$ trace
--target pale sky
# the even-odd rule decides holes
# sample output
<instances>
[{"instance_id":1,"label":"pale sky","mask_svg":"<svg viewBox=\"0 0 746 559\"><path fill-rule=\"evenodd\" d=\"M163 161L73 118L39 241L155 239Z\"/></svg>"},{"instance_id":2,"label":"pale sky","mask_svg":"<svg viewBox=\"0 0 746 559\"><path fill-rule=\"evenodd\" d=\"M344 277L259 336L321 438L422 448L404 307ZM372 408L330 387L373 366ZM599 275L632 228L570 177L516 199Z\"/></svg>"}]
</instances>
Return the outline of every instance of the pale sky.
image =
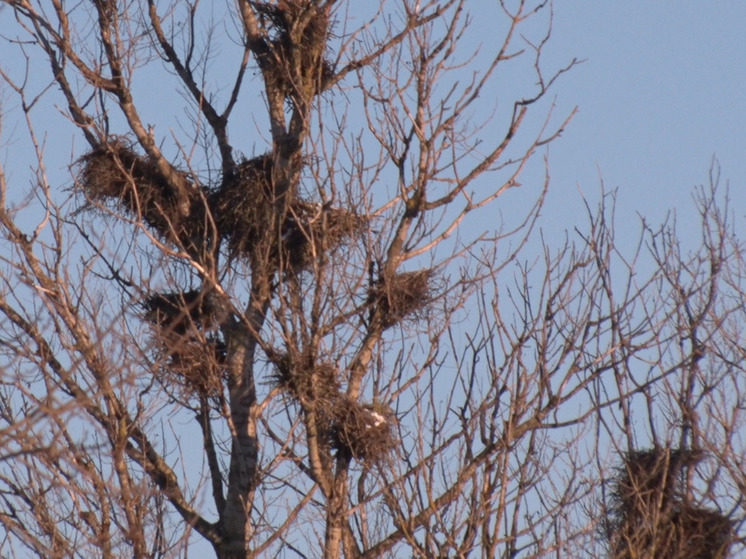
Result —
<instances>
[{"instance_id":1,"label":"pale sky","mask_svg":"<svg viewBox=\"0 0 746 559\"><path fill-rule=\"evenodd\" d=\"M586 61L563 78L555 91L559 107L577 105L580 111L561 139L550 148L550 168L553 180L552 201L559 195L575 199L576 183L588 194L597 193L601 176L607 188L619 187L619 202L626 216L636 210L658 221L670 207L690 206L691 187L706 182L712 157L719 159L724 181L729 181L736 215L741 218L746 214L746 20L746 2L664 2L573 0L556 2L552 45L548 52L559 59L576 57Z\"/></svg>"}]
</instances>

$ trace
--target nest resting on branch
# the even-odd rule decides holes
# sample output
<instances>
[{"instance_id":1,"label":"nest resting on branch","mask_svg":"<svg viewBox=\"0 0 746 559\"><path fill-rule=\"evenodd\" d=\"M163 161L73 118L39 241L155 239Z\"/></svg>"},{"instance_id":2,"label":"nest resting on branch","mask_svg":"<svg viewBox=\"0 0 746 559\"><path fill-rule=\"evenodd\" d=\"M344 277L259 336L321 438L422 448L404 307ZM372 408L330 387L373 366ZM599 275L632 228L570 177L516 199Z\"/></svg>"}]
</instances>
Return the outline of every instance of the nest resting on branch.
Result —
<instances>
[{"instance_id":1,"label":"nest resting on branch","mask_svg":"<svg viewBox=\"0 0 746 559\"><path fill-rule=\"evenodd\" d=\"M221 340L211 337L196 338L192 337L159 337L159 360L162 364L161 371L163 378L164 384L170 388L178 384L185 389L187 397L197 393L207 395L218 394L222 393L226 358L226 346Z\"/></svg>"},{"instance_id":2,"label":"nest resting on branch","mask_svg":"<svg viewBox=\"0 0 746 559\"><path fill-rule=\"evenodd\" d=\"M115 139L94 149L79 159L78 184L89 200L103 202L112 202L127 213L140 218L164 238L176 242L203 236L206 230L205 216L205 191L194 186L184 172L176 171L171 180L164 177L154 161L135 152L131 146L119 139Z\"/></svg>"},{"instance_id":3,"label":"nest resting on branch","mask_svg":"<svg viewBox=\"0 0 746 559\"><path fill-rule=\"evenodd\" d=\"M263 261L276 268L300 270L311 264L316 256L338 246L361 230L368 222L353 212L304 201L292 196L283 204L274 196L271 155L267 154L241 163L236 177L227 181L209 196L209 204L220 234L227 242L229 250L233 257L243 256Z\"/></svg>"},{"instance_id":4,"label":"nest resting on branch","mask_svg":"<svg viewBox=\"0 0 746 559\"><path fill-rule=\"evenodd\" d=\"M207 329L215 327L220 319L221 307L212 295L200 289L183 292L175 292L157 293L147 298L143 303L146 319L164 331L182 334L189 332L192 328Z\"/></svg>"},{"instance_id":5,"label":"nest resting on branch","mask_svg":"<svg viewBox=\"0 0 746 559\"><path fill-rule=\"evenodd\" d=\"M431 302L431 290L430 283L433 273L431 269L400 273L388 277L383 276L376 281L369 290L368 299L369 304L375 305L376 309L380 314L383 326L387 328L396 325L409 316L415 314L425 308Z\"/></svg>"},{"instance_id":6,"label":"nest resting on branch","mask_svg":"<svg viewBox=\"0 0 746 559\"><path fill-rule=\"evenodd\" d=\"M293 399L305 405L313 405L317 407L330 405L338 396L340 388L337 369L329 363L313 363L311 359L306 358L294 360L286 353L277 353L270 356L270 360L274 363L275 369L272 378L273 384L284 391Z\"/></svg>"},{"instance_id":7,"label":"nest resting on branch","mask_svg":"<svg viewBox=\"0 0 746 559\"><path fill-rule=\"evenodd\" d=\"M702 454L693 450L654 448L646 450L628 452L612 484L610 513L604 524L605 536L610 543L612 559L632 559L644 555L645 550L656 550L655 557L670 559L725 559L733 537L733 523L720 512L688 504L685 489L682 482L684 469L702 460Z\"/></svg>"},{"instance_id":8,"label":"nest resting on branch","mask_svg":"<svg viewBox=\"0 0 746 559\"><path fill-rule=\"evenodd\" d=\"M157 343L159 360L163 364L162 371L170 381L175 377L191 392L195 390L208 394L222 391L223 372L226 358L226 348L224 343L208 330L216 328L221 317L221 308L210 295L201 290L155 294L143 301L144 316L151 325Z\"/></svg>"},{"instance_id":9,"label":"nest resting on branch","mask_svg":"<svg viewBox=\"0 0 746 559\"><path fill-rule=\"evenodd\" d=\"M324 59L329 35L329 8L322 9L317 2L306 0L282 0L278 3L260 2L252 3L268 33L267 50L268 63L263 65L263 71L266 77L278 91L282 91L287 98L296 103L308 104L314 96L326 89L334 74L333 65Z\"/></svg>"},{"instance_id":10,"label":"nest resting on branch","mask_svg":"<svg viewBox=\"0 0 746 559\"><path fill-rule=\"evenodd\" d=\"M341 395L332 408L323 411L329 415L331 445L341 452L346 453L354 459L373 462L381 460L395 447L394 428L396 421L395 415L391 410L380 404L361 404Z\"/></svg>"}]
</instances>

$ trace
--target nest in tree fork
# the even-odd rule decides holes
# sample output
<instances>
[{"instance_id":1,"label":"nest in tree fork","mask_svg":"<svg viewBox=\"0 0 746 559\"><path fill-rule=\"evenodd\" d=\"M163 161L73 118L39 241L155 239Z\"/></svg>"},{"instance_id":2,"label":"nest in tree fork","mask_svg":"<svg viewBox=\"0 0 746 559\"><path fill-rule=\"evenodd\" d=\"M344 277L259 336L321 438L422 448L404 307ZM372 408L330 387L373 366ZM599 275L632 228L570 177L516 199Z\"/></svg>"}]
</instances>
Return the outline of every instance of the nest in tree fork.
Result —
<instances>
[{"instance_id":1,"label":"nest in tree fork","mask_svg":"<svg viewBox=\"0 0 746 559\"><path fill-rule=\"evenodd\" d=\"M264 67L265 74L275 88L281 91L291 100L307 103L316 95L325 89L333 76L332 65L324 59L329 33L329 6L322 9L317 2L306 0L284 0L277 3L261 2L253 2L255 9L262 19L269 35L267 61Z\"/></svg>"},{"instance_id":2,"label":"nest in tree fork","mask_svg":"<svg viewBox=\"0 0 746 559\"><path fill-rule=\"evenodd\" d=\"M119 208L132 215L139 217L161 236L174 242L203 235L205 230L204 196L202 192L191 184L185 172L176 172L173 180L168 180L159 170L155 162L147 157L138 154L122 140L114 140L96 148L79 159L80 170L78 176L78 183L87 197L91 200L104 202L113 201Z\"/></svg>"},{"instance_id":3,"label":"nest in tree fork","mask_svg":"<svg viewBox=\"0 0 746 559\"><path fill-rule=\"evenodd\" d=\"M347 210L332 208L300 200L291 191L282 204L275 196L272 177L272 158L270 153L242 163L239 167L238 173L210 195L210 206L221 236L226 239L231 255L264 260L273 266L299 270L311 263L314 256L333 248L360 230L366 223L365 219Z\"/></svg>"},{"instance_id":4,"label":"nest in tree fork","mask_svg":"<svg viewBox=\"0 0 746 559\"><path fill-rule=\"evenodd\" d=\"M368 300L370 304L376 305L384 327L391 327L426 307L431 301L431 290L430 283L432 276L432 269L400 273L388 276L383 276L373 283L369 291Z\"/></svg>"},{"instance_id":5,"label":"nest in tree fork","mask_svg":"<svg viewBox=\"0 0 746 559\"><path fill-rule=\"evenodd\" d=\"M212 295L200 289L183 292L177 292L157 293L147 298L143 303L146 319L162 331L177 334L187 334L195 329L202 330L213 328L217 325L220 313L220 306Z\"/></svg>"},{"instance_id":6,"label":"nest in tree fork","mask_svg":"<svg viewBox=\"0 0 746 559\"><path fill-rule=\"evenodd\" d=\"M724 559L731 542L733 525L730 520L719 512L689 504L682 483L683 469L700 462L702 454L691 450L656 448L641 451L632 451L625 456L623 464L618 470L611 494L612 504L610 517L606 522L607 537L611 543L613 559L632 559L645 550L656 549L655 559Z\"/></svg>"},{"instance_id":7,"label":"nest in tree fork","mask_svg":"<svg viewBox=\"0 0 746 559\"><path fill-rule=\"evenodd\" d=\"M328 415L331 426L331 438L332 446L358 460L369 461L378 461L382 459L395 447L394 430L396 419L394 414L391 410L380 404L360 404L344 396L340 396L333 407L323 412Z\"/></svg>"},{"instance_id":8,"label":"nest in tree fork","mask_svg":"<svg viewBox=\"0 0 746 559\"><path fill-rule=\"evenodd\" d=\"M302 270L318 260L319 256L343 244L362 230L368 222L365 218L345 209L328 207L320 204L301 201L291 203L282 225L281 246L281 263L293 270Z\"/></svg>"},{"instance_id":9,"label":"nest in tree fork","mask_svg":"<svg viewBox=\"0 0 746 559\"><path fill-rule=\"evenodd\" d=\"M227 240L229 250L235 255L250 254L271 229L275 208L272 183L272 154L266 154L244 162L238 166L236 175L226 179L219 189L210 194L209 204L221 237Z\"/></svg>"},{"instance_id":10,"label":"nest in tree fork","mask_svg":"<svg viewBox=\"0 0 746 559\"><path fill-rule=\"evenodd\" d=\"M196 393L209 395L222 393L224 374L226 363L226 347L224 342L213 336L183 337L159 337L159 346L158 357L161 364L160 372L162 373L164 384L170 388L179 386L185 389L187 398Z\"/></svg>"},{"instance_id":11,"label":"nest in tree fork","mask_svg":"<svg viewBox=\"0 0 746 559\"><path fill-rule=\"evenodd\" d=\"M152 325L159 350L159 357L163 364L163 371L168 375L175 375L190 391L197 390L206 394L220 391L222 386L222 374L226 357L226 348L224 343L208 330L215 328L220 318L220 308L212 297L199 290L155 294L144 301L143 306L145 310L144 316Z\"/></svg>"},{"instance_id":12,"label":"nest in tree fork","mask_svg":"<svg viewBox=\"0 0 746 559\"><path fill-rule=\"evenodd\" d=\"M287 393L290 397L306 406L311 406L319 408L331 406L338 395L340 387L338 376L338 371L332 364L325 362L315 363L313 359L305 357L294 359L287 353L272 353L269 357L275 366L275 370L272 379L275 385Z\"/></svg>"}]
</instances>

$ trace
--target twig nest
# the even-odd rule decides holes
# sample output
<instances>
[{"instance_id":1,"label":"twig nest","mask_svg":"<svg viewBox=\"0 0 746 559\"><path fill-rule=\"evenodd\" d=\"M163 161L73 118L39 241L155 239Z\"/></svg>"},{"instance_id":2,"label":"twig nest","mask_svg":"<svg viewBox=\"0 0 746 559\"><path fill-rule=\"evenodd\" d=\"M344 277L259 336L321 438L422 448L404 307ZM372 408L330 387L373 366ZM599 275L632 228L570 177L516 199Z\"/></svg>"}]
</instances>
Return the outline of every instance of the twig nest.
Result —
<instances>
[{"instance_id":1,"label":"twig nest","mask_svg":"<svg viewBox=\"0 0 746 559\"><path fill-rule=\"evenodd\" d=\"M340 386L338 378L338 371L332 364L324 362L316 363L311 359L307 357L292 359L288 353L271 352L270 359L275 365L275 369L272 380L275 385L287 393L290 397L307 406L327 406L336 399Z\"/></svg>"},{"instance_id":2,"label":"twig nest","mask_svg":"<svg viewBox=\"0 0 746 559\"><path fill-rule=\"evenodd\" d=\"M209 195L209 206L221 237L227 240L229 250L235 255L251 253L263 238L267 236L271 230L274 208L272 192L272 154L266 154L240 163L236 175L224 181L219 189Z\"/></svg>"},{"instance_id":3,"label":"twig nest","mask_svg":"<svg viewBox=\"0 0 746 559\"><path fill-rule=\"evenodd\" d=\"M152 295L143 302L144 317L151 324L157 344L159 360L162 364L162 370L168 379L172 379L174 375L189 389L208 394L222 390L223 373L226 357L226 348L224 342L218 338L216 332L207 332L215 328L225 317L225 311L212 295L201 290L161 293Z\"/></svg>"},{"instance_id":4,"label":"twig nest","mask_svg":"<svg viewBox=\"0 0 746 559\"><path fill-rule=\"evenodd\" d=\"M644 550L656 549L656 556L677 559L701 558L724 559L733 537L733 523L719 512L690 504L683 482L684 469L699 462L703 457L701 452L685 449L652 448L647 450L633 451L626 454L612 484L610 513L603 523L604 534L610 544L612 559L631 559Z\"/></svg>"},{"instance_id":5,"label":"twig nest","mask_svg":"<svg viewBox=\"0 0 746 559\"><path fill-rule=\"evenodd\" d=\"M160 338L159 358L163 365L161 371L168 386L179 385L185 389L188 396L196 392L207 395L218 394L222 392L226 359L226 347L223 341L211 336L201 339L193 337L176 340L172 339L170 344L167 339Z\"/></svg>"},{"instance_id":6,"label":"twig nest","mask_svg":"<svg viewBox=\"0 0 746 559\"><path fill-rule=\"evenodd\" d=\"M209 204L221 237L226 240L231 257L244 257L267 264L270 268L299 271L309 266L317 256L338 246L361 230L368 223L365 219L350 211L301 200L290 192L283 204L275 198L273 185L272 158L270 153L241 163L235 176L225 181L221 187L210 195Z\"/></svg>"},{"instance_id":7,"label":"twig nest","mask_svg":"<svg viewBox=\"0 0 746 559\"><path fill-rule=\"evenodd\" d=\"M684 505L678 509L672 519L672 533L671 540L679 544L673 551L679 555L671 555L672 557L704 559L724 559L729 556L728 551L733 540L733 531L734 525L732 521L719 512L703 508Z\"/></svg>"},{"instance_id":8,"label":"twig nest","mask_svg":"<svg viewBox=\"0 0 746 559\"><path fill-rule=\"evenodd\" d=\"M348 398L341 396L332 409L327 411L331 416L331 432L332 444L338 451L347 453L352 457L358 460L369 461L378 461L385 457L395 446L394 431L396 420L394 412L380 403L366 404L361 404Z\"/></svg>"},{"instance_id":9,"label":"twig nest","mask_svg":"<svg viewBox=\"0 0 746 559\"><path fill-rule=\"evenodd\" d=\"M628 504L632 506L648 499L658 500L659 496L663 495L666 500L675 499L680 489L680 482L679 475L686 466L695 464L702 459L701 453L691 450L655 448L644 450L638 450L627 453L623 461L623 465L617 470L618 474L615 484L614 497L622 504Z\"/></svg>"},{"instance_id":10,"label":"twig nest","mask_svg":"<svg viewBox=\"0 0 746 559\"><path fill-rule=\"evenodd\" d=\"M283 0L277 3L261 2L253 2L254 8L260 17L269 39L267 43L269 62L263 69L267 78L273 82L273 86L283 92L291 102L307 104L316 95L323 91L330 82L334 72L331 65L324 58L329 36L329 6L322 7L318 2L306 0Z\"/></svg>"},{"instance_id":11,"label":"twig nest","mask_svg":"<svg viewBox=\"0 0 746 559\"><path fill-rule=\"evenodd\" d=\"M374 311L379 313L384 328L392 327L410 316L425 308L431 301L431 289L430 284L432 276L432 269L400 273L389 276L382 276L370 286L368 298L369 304L374 305Z\"/></svg>"},{"instance_id":12,"label":"twig nest","mask_svg":"<svg viewBox=\"0 0 746 559\"><path fill-rule=\"evenodd\" d=\"M135 152L132 147L118 138L101 145L79 159L78 185L90 201L111 202L119 209L142 220L152 229L164 238L174 242L184 242L188 239L203 238L206 230L205 217L205 193L193 185L185 172L176 171L170 181L160 172L155 162Z\"/></svg>"},{"instance_id":13,"label":"twig nest","mask_svg":"<svg viewBox=\"0 0 746 559\"><path fill-rule=\"evenodd\" d=\"M367 220L351 211L330 207L316 203L295 200L290 206L282 227L282 251L281 261L284 266L294 271L300 271L310 266L322 255L340 246L357 235L367 225Z\"/></svg>"},{"instance_id":14,"label":"twig nest","mask_svg":"<svg viewBox=\"0 0 746 559\"><path fill-rule=\"evenodd\" d=\"M202 330L216 327L219 322L224 319L226 311L212 294L201 289L197 290L157 293L147 298L143 303L145 311L145 318L164 332L169 332L177 334L184 334L193 329L198 329Z\"/></svg>"}]
</instances>

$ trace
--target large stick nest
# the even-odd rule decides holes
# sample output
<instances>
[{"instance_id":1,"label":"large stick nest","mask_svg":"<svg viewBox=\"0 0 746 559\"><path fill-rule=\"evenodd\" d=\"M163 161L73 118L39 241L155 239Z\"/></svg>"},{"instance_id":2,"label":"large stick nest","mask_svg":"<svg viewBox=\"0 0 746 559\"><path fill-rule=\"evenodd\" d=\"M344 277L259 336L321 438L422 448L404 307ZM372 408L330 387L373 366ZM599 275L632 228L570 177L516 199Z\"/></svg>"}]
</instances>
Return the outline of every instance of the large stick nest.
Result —
<instances>
[{"instance_id":1,"label":"large stick nest","mask_svg":"<svg viewBox=\"0 0 746 559\"><path fill-rule=\"evenodd\" d=\"M217 325L222 313L222 308L213 295L201 289L197 289L184 292L180 291L175 292L157 293L147 298L143 303L145 311L145 318L164 332L179 334L189 333L194 329L201 330L213 328Z\"/></svg>"},{"instance_id":2,"label":"large stick nest","mask_svg":"<svg viewBox=\"0 0 746 559\"><path fill-rule=\"evenodd\" d=\"M338 369L330 363L325 362L317 363L310 357L301 357L293 359L288 353L271 352L270 359L275 366L272 381L276 386L284 391L293 399L301 403L306 407L316 407L329 406L337 398L340 388Z\"/></svg>"},{"instance_id":3,"label":"large stick nest","mask_svg":"<svg viewBox=\"0 0 746 559\"><path fill-rule=\"evenodd\" d=\"M271 155L267 154L244 162L240 166L236 177L226 181L221 187L210 195L210 205L221 236L227 240L229 250L233 257L242 256L264 261L275 267L298 270L305 268L319 255L338 246L361 230L368 222L353 212L304 201L291 195L285 205L274 196Z\"/></svg>"},{"instance_id":4,"label":"large stick nest","mask_svg":"<svg viewBox=\"0 0 746 559\"><path fill-rule=\"evenodd\" d=\"M157 345L158 360L162 363L162 370L169 385L174 378L190 391L198 391L205 394L220 392L222 388L223 373L226 357L226 346L213 331L221 319L221 306L217 304L215 298L201 290L155 294L143 301L144 317L151 325Z\"/></svg>"},{"instance_id":5,"label":"large stick nest","mask_svg":"<svg viewBox=\"0 0 746 559\"><path fill-rule=\"evenodd\" d=\"M358 460L373 462L381 460L391 452L395 446L394 429L396 422L396 417L393 411L378 403L370 404L362 404L341 395L332 408L324 411L329 415L331 443L334 448Z\"/></svg>"},{"instance_id":6,"label":"large stick nest","mask_svg":"<svg viewBox=\"0 0 746 559\"><path fill-rule=\"evenodd\" d=\"M654 448L646 450L628 452L618 470L612 485L610 515L604 524L605 536L611 545L613 559L631 559L645 555L646 550L655 550L652 559L724 559L732 539L732 522L719 512L689 504L683 484L683 471L703 458L701 452L679 449Z\"/></svg>"},{"instance_id":7,"label":"large stick nest","mask_svg":"<svg viewBox=\"0 0 746 559\"><path fill-rule=\"evenodd\" d=\"M396 325L409 316L416 314L427 306L431 301L431 286L432 270L429 269L381 276L371 287L368 296L368 301L380 314L383 326L387 328Z\"/></svg>"},{"instance_id":8,"label":"large stick nest","mask_svg":"<svg viewBox=\"0 0 746 559\"><path fill-rule=\"evenodd\" d=\"M222 393L226 360L226 347L224 342L213 336L203 337L186 337L160 336L157 357L161 364L160 373L164 376L160 379L170 390L175 386L183 387L186 399L195 394L214 395Z\"/></svg>"},{"instance_id":9,"label":"large stick nest","mask_svg":"<svg viewBox=\"0 0 746 559\"><path fill-rule=\"evenodd\" d=\"M261 2L252 2L268 33L268 62L264 67L265 74L275 88L281 91L292 101L307 103L326 88L334 74L332 66L324 57L329 37L329 7L322 9L318 2L307 0L283 0L277 3Z\"/></svg>"},{"instance_id":10,"label":"large stick nest","mask_svg":"<svg viewBox=\"0 0 746 559\"><path fill-rule=\"evenodd\" d=\"M205 192L197 188L190 182L186 173L180 172L175 173L175 183L166 179L152 160L135 152L130 145L118 138L96 148L79 159L78 184L88 199L92 201L113 203L116 208L141 219L164 238L177 242L205 236Z\"/></svg>"}]
</instances>

